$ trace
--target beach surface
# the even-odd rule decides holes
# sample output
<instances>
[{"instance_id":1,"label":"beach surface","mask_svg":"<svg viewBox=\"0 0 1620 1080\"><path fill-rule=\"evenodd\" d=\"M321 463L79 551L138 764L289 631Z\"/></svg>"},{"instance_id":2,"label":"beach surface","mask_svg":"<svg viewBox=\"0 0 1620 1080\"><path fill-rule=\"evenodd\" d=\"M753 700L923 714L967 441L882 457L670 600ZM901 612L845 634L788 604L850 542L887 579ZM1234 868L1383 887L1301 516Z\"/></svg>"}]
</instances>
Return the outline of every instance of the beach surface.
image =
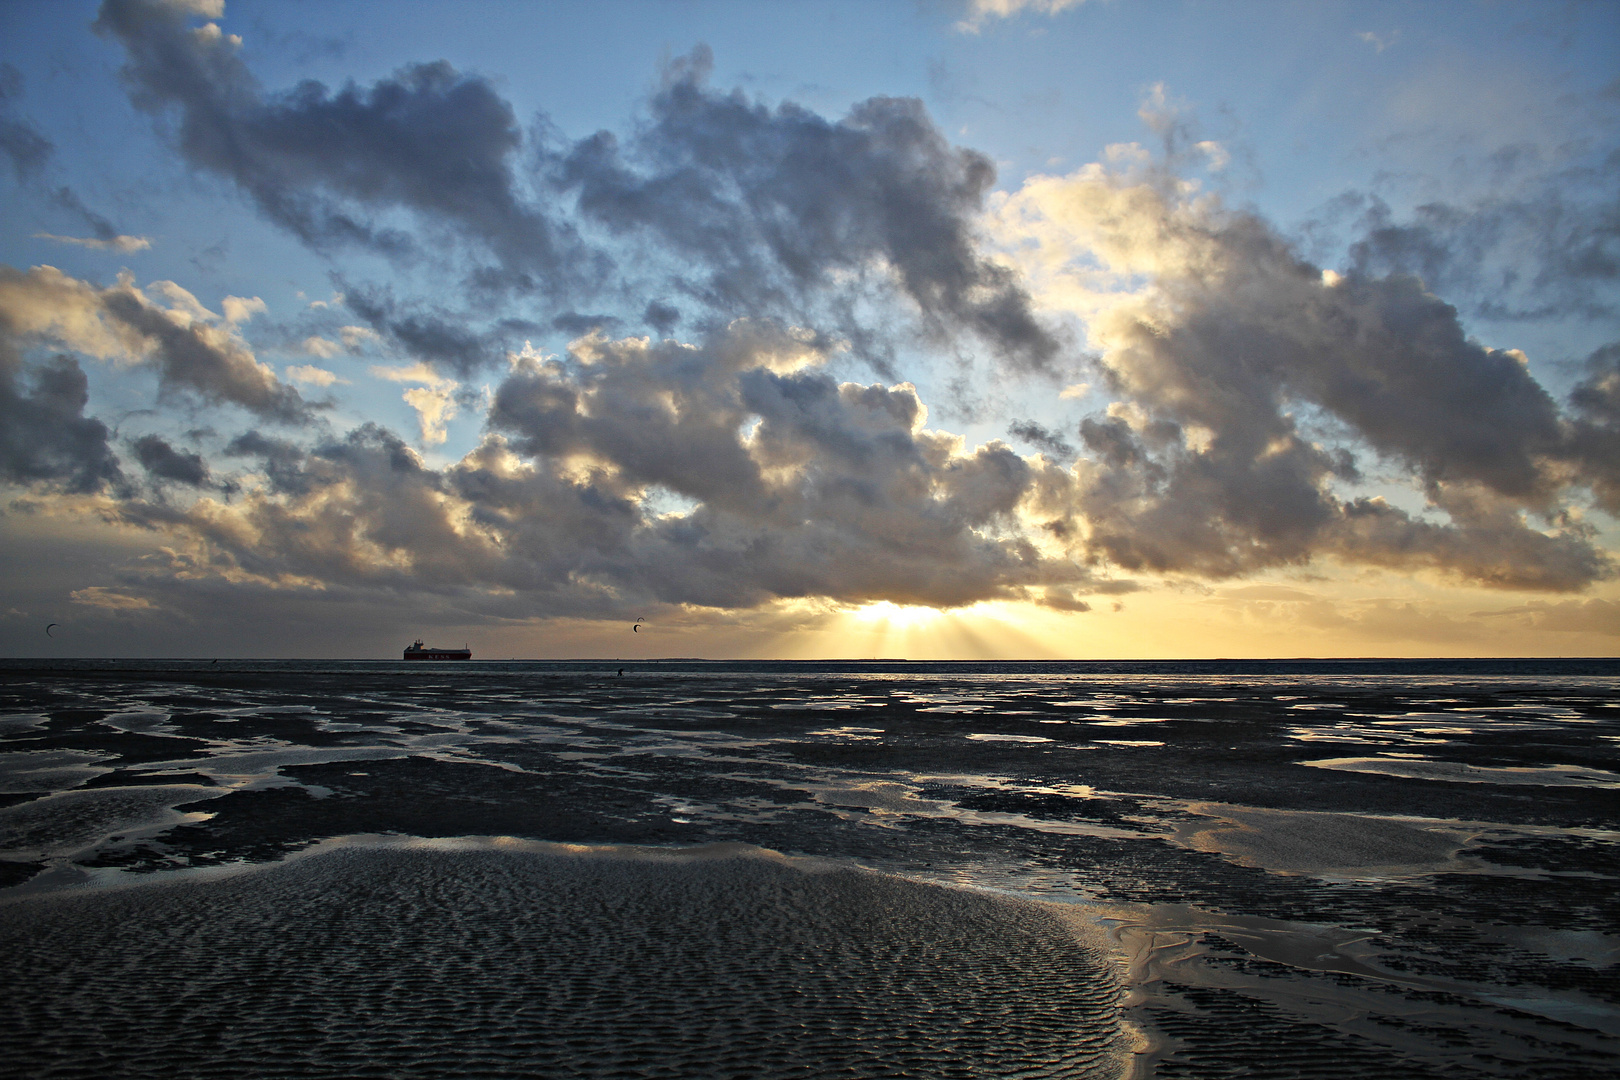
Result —
<instances>
[{"instance_id":1,"label":"beach surface","mask_svg":"<svg viewBox=\"0 0 1620 1080\"><path fill-rule=\"evenodd\" d=\"M0 1031L27 1075L241 1075L1586 1077L1620 1072L1620 674L1597 663L1518 670L1075 669L1056 665L637 665L352 665L128 663L49 671L11 667L0 700L0 978L24 990Z\"/></svg>"}]
</instances>

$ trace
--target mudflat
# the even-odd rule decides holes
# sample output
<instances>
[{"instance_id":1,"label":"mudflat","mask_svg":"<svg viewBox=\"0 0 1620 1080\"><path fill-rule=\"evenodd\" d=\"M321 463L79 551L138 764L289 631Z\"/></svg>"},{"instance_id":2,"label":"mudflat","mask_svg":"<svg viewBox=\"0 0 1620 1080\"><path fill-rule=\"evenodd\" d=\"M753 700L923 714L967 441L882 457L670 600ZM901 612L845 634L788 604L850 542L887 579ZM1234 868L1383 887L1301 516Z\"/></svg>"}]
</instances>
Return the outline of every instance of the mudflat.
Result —
<instances>
[{"instance_id":1,"label":"mudflat","mask_svg":"<svg viewBox=\"0 0 1620 1080\"><path fill-rule=\"evenodd\" d=\"M9 671L0 692L0 931L7 983L26 988L0 1034L34 1075L202 1075L230 1060L246 1075L502 1075L1331 1076L1590 1076L1620 1071L1620 674L1598 666L1512 670L1101 670L1053 665L863 666L795 665L471 665L454 671L292 663Z\"/></svg>"}]
</instances>

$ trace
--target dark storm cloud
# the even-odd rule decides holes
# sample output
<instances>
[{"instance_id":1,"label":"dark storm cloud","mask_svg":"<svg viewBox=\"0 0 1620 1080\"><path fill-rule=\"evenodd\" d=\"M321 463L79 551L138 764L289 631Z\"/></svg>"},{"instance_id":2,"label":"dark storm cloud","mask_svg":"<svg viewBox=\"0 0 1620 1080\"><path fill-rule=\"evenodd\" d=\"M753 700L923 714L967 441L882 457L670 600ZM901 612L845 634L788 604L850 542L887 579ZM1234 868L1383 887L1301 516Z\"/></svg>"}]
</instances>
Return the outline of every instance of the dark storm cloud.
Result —
<instances>
[{"instance_id":1,"label":"dark storm cloud","mask_svg":"<svg viewBox=\"0 0 1620 1080\"><path fill-rule=\"evenodd\" d=\"M1056 359L1060 345L1032 314L1029 299L1014 274L981 255L972 226L995 180L994 166L982 153L951 146L915 99L874 98L858 104L845 119L834 123L789 102L772 109L705 85L711 57L703 48L669 68L663 87L650 103L651 119L627 145L604 131L553 155L556 181L577 196L578 209L588 218L623 236L650 235L680 257L700 259L710 270L706 279L687 283L694 296L723 312L763 312L831 288L834 276L885 267L941 338L966 330L987 343L1007 362L1029 369L1047 369Z\"/></svg>"},{"instance_id":2,"label":"dark storm cloud","mask_svg":"<svg viewBox=\"0 0 1620 1080\"><path fill-rule=\"evenodd\" d=\"M463 378L497 361L503 355L502 344L512 331L504 327L487 334L474 331L465 318L452 313L396 303L391 291L349 286L344 289L345 304L385 339L398 347L411 357L445 369Z\"/></svg>"},{"instance_id":3,"label":"dark storm cloud","mask_svg":"<svg viewBox=\"0 0 1620 1080\"><path fill-rule=\"evenodd\" d=\"M198 488L210 486L210 470L198 453L178 451L159 435L150 434L134 440L131 444L137 459L150 476L159 481L167 481Z\"/></svg>"},{"instance_id":4,"label":"dark storm cloud","mask_svg":"<svg viewBox=\"0 0 1620 1080\"><path fill-rule=\"evenodd\" d=\"M1577 590L1614 574L1614 562L1591 542L1589 531L1575 528L1549 534L1526 526L1512 505L1470 491L1443 494L1438 504L1452 519L1449 526L1414 518L1375 499L1360 499L1345 504L1324 539L1323 554L1335 554L1348 561L1403 570L1437 569L1491 588L1559 592Z\"/></svg>"},{"instance_id":5,"label":"dark storm cloud","mask_svg":"<svg viewBox=\"0 0 1620 1080\"><path fill-rule=\"evenodd\" d=\"M495 256L507 287L563 289L585 271L587 262L570 232L519 198L510 163L522 137L510 107L482 77L457 72L444 62L412 65L365 88L350 83L334 91L311 80L280 94L267 94L237 54L239 43L210 23L194 30L188 6L143 0L105 0L94 27L121 42L129 59L123 70L136 107L173 121L176 146L189 164L230 180L248 194L262 213L317 248L357 243L394 257L409 256L420 247L415 238L366 217L396 208L411 211L427 229L449 228Z\"/></svg>"},{"instance_id":6,"label":"dark storm cloud","mask_svg":"<svg viewBox=\"0 0 1620 1080\"><path fill-rule=\"evenodd\" d=\"M650 327L665 336L669 335L680 321L681 313L677 307L655 300L647 304L642 314L643 321Z\"/></svg>"},{"instance_id":7,"label":"dark storm cloud","mask_svg":"<svg viewBox=\"0 0 1620 1080\"><path fill-rule=\"evenodd\" d=\"M1281 408L1291 398L1317 403L1348 423L1377 451L1413 466L1426 482L1473 481L1529 504L1544 505L1554 483L1541 463L1561 446L1558 407L1517 356L1469 341L1453 309L1406 275L1371 278L1354 274L1324 288L1320 270L1297 260L1258 220L1239 218L1225 235L1228 274L1215 286L1194 280L1177 283L1176 299L1188 314L1161 339L1141 333L1121 374L1142 400L1173 407L1179 420L1204 424L1227 440L1246 439L1256 451L1292 430Z\"/></svg>"},{"instance_id":8,"label":"dark storm cloud","mask_svg":"<svg viewBox=\"0 0 1620 1080\"><path fill-rule=\"evenodd\" d=\"M305 449L290 441L267 436L256 430L251 430L231 440L225 448L225 454L232 456L257 458L264 473L277 493L301 496L308 494L314 485L314 481L304 467L307 455Z\"/></svg>"},{"instance_id":9,"label":"dark storm cloud","mask_svg":"<svg viewBox=\"0 0 1620 1080\"><path fill-rule=\"evenodd\" d=\"M579 336L598 330L611 331L619 325L621 320L609 314L592 314L570 311L561 314L553 318L550 324L552 328L574 336Z\"/></svg>"},{"instance_id":10,"label":"dark storm cloud","mask_svg":"<svg viewBox=\"0 0 1620 1080\"><path fill-rule=\"evenodd\" d=\"M1015 420L1009 426L1008 431L1011 435L1036 448L1055 461L1062 462L1072 461L1076 453L1075 448L1063 439L1061 435L1032 420Z\"/></svg>"},{"instance_id":11,"label":"dark storm cloud","mask_svg":"<svg viewBox=\"0 0 1620 1080\"><path fill-rule=\"evenodd\" d=\"M34 340L39 313L16 286L24 279L14 271L0 266L0 478L13 483L42 486L76 494L96 492L124 480L116 457L109 444L110 431L100 420L84 415L89 400L88 380L75 358L59 354L42 363L27 364L23 349Z\"/></svg>"},{"instance_id":12,"label":"dark storm cloud","mask_svg":"<svg viewBox=\"0 0 1620 1080\"><path fill-rule=\"evenodd\" d=\"M1585 376L1574 388L1570 396L1571 405L1577 416L1572 437L1573 452L1581 464L1581 475L1591 485L1599 505L1610 513L1620 517L1620 341L1597 349L1588 359L1585 366Z\"/></svg>"},{"instance_id":13,"label":"dark storm cloud","mask_svg":"<svg viewBox=\"0 0 1620 1080\"><path fill-rule=\"evenodd\" d=\"M61 355L39 365L25 365L9 342L0 341L0 478L12 483L38 485L71 493L92 493L123 480L119 464L109 445L109 431L101 421L83 414L89 399L88 381L75 359Z\"/></svg>"},{"instance_id":14,"label":"dark storm cloud","mask_svg":"<svg viewBox=\"0 0 1620 1080\"><path fill-rule=\"evenodd\" d=\"M1571 402L1576 410L1605 424L1620 425L1620 342L1614 342L1597 349L1586 361L1585 376L1570 393Z\"/></svg>"}]
</instances>

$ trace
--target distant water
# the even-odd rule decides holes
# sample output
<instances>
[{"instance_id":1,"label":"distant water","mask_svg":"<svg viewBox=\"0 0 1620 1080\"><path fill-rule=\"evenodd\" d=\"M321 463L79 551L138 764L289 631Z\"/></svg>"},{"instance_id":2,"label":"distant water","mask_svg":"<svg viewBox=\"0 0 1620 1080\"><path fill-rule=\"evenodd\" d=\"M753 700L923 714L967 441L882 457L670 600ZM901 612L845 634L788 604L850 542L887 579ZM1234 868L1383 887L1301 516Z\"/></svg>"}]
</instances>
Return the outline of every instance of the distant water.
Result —
<instances>
[{"instance_id":1,"label":"distant water","mask_svg":"<svg viewBox=\"0 0 1620 1080\"><path fill-rule=\"evenodd\" d=\"M0 1012L0 1044L23 1075L375 1075L736 1076L1582 1077L1620 1072L1620 662L1539 660L956 664L905 663L100 661L0 663L0 971L15 1006Z\"/></svg>"}]
</instances>

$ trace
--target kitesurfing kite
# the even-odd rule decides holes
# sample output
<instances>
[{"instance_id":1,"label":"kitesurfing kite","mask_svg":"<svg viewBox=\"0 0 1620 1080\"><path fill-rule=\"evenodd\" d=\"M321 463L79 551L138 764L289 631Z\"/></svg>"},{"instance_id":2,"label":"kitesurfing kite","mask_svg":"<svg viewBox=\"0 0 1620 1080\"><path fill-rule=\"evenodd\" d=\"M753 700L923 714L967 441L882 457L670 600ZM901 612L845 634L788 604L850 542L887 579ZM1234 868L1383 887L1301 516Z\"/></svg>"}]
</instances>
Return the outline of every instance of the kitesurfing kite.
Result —
<instances>
[{"instance_id":1,"label":"kitesurfing kite","mask_svg":"<svg viewBox=\"0 0 1620 1080\"><path fill-rule=\"evenodd\" d=\"M635 623L632 627L633 632L639 633L639 624L645 621L644 618L638 618Z\"/></svg>"},{"instance_id":2,"label":"kitesurfing kite","mask_svg":"<svg viewBox=\"0 0 1620 1080\"><path fill-rule=\"evenodd\" d=\"M51 629L59 624L53 622L53 623L47 625L45 629L47 636L54 638L54 634L51 633Z\"/></svg>"}]
</instances>

